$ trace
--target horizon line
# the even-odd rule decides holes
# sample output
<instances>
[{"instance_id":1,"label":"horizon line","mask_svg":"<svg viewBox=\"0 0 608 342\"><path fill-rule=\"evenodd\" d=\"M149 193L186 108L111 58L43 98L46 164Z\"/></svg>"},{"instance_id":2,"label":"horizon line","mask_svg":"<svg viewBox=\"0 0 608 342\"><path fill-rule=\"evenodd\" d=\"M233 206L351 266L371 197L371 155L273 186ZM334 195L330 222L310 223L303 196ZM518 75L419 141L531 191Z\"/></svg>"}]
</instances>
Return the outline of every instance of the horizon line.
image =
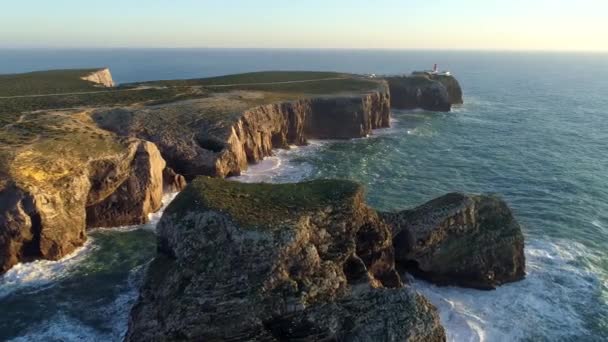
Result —
<instances>
[{"instance_id":1,"label":"horizon line","mask_svg":"<svg viewBox=\"0 0 608 342\"><path fill-rule=\"evenodd\" d=\"M578 50L542 49L520 49L498 48L376 48L346 47L244 47L156 47L152 46L146 47L139 47L117 46L112 47L92 46L75 47L65 46L0 46L0 50L287 50L300 51L304 50L331 51L429 51L452 52L510 52L533 53L583 53L606 54L608 50L586 50L582 49Z\"/></svg>"}]
</instances>

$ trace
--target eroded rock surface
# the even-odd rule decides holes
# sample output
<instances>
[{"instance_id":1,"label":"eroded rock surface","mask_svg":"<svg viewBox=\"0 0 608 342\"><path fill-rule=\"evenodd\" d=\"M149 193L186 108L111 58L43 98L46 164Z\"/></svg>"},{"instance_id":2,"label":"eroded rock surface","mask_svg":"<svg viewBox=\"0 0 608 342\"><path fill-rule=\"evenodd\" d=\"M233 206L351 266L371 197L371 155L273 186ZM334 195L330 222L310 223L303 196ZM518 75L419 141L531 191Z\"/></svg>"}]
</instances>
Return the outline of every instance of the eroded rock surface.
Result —
<instances>
[{"instance_id":1,"label":"eroded rock surface","mask_svg":"<svg viewBox=\"0 0 608 342\"><path fill-rule=\"evenodd\" d=\"M385 83L379 83L377 91L361 94L307 97L261 105L255 103L273 100L264 98L276 95L252 91L237 91L215 94L207 98L143 108L133 107L96 111L93 116L100 126L120 135L136 137L154 142L172 169L190 179L200 175L223 177L237 175L246 169L249 163L256 162L272 154L272 148L287 148L291 145L305 145L310 138L328 139L342 139L364 137L370 134L375 128L390 127L390 97Z\"/></svg>"},{"instance_id":2,"label":"eroded rock surface","mask_svg":"<svg viewBox=\"0 0 608 342\"><path fill-rule=\"evenodd\" d=\"M167 208L158 226L159 253L150 266L137 303L132 311L126 341L174 340L205 341L284 341L291 340L398 341L445 341L445 336L434 307L414 292L403 288L394 267L392 242L389 229L363 201L363 192L359 185L346 181L316 181L297 184L244 184L209 178L196 178Z\"/></svg>"},{"instance_id":3,"label":"eroded rock surface","mask_svg":"<svg viewBox=\"0 0 608 342\"><path fill-rule=\"evenodd\" d=\"M407 210L397 213L386 213L381 216L391 225L394 233L394 243L397 263L416 275L442 285L456 285L484 289L492 289L502 284L523 279L525 275L524 238L520 227L506 203L497 197L481 195L468 195L457 193L451 193L433 200L412 210Z\"/></svg>"},{"instance_id":4,"label":"eroded rock surface","mask_svg":"<svg viewBox=\"0 0 608 342\"><path fill-rule=\"evenodd\" d=\"M145 220L148 214L160 208L162 195L162 174L165 163L156 147L151 143L132 138L120 138L98 129L86 113L74 112L32 113L23 117L21 121L0 132L6 135L22 129L39 132L31 141L16 140L12 145L0 146L0 261L0 274L19 262L40 259L56 260L70 253L86 241L86 226L110 226L140 223ZM66 138L66 130L72 134Z\"/></svg>"}]
</instances>

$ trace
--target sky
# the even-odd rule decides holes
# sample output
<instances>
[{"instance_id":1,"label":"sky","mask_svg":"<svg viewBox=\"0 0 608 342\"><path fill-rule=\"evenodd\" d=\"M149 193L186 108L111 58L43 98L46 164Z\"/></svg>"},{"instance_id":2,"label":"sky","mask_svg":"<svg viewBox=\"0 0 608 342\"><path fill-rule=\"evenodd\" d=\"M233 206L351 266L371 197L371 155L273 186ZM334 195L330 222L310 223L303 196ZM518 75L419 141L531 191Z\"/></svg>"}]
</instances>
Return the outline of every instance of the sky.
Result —
<instances>
[{"instance_id":1,"label":"sky","mask_svg":"<svg viewBox=\"0 0 608 342\"><path fill-rule=\"evenodd\" d=\"M608 51L608 0L326 0L112 0L2 0L0 15L0 48L40 47L49 48L115 48L120 47L139 48L148 47L185 48L208 47L231 48L346 48L369 49L542 50L573 51Z\"/></svg>"}]
</instances>

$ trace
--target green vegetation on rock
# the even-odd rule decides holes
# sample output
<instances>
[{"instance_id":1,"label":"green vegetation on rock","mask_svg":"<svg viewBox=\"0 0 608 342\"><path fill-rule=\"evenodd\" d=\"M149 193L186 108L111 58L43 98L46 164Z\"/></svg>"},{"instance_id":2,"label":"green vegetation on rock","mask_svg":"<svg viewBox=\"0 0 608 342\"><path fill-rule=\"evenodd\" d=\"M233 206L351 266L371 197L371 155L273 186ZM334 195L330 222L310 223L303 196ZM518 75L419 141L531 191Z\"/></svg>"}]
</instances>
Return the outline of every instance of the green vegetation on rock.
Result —
<instances>
[{"instance_id":1,"label":"green vegetation on rock","mask_svg":"<svg viewBox=\"0 0 608 342\"><path fill-rule=\"evenodd\" d=\"M351 75L333 72L292 71L266 71L262 72L255 72L236 74L207 78L179 80L166 80L147 82L143 82L127 84L127 86L139 85L182 86L209 86L263 83L286 82L317 80L322 79L348 77L353 77Z\"/></svg>"},{"instance_id":2,"label":"green vegetation on rock","mask_svg":"<svg viewBox=\"0 0 608 342\"><path fill-rule=\"evenodd\" d=\"M199 208L206 208L227 213L234 219L244 226L267 226L297 218L299 213L307 212L333 205L343 203L363 190L361 186L355 182L343 180L320 180L291 184L271 184L261 183L255 184L227 181L222 179L205 177L197 177L170 205L165 212L169 215L175 213L182 215L191 210ZM192 203L197 203L194 207Z\"/></svg>"}]
</instances>

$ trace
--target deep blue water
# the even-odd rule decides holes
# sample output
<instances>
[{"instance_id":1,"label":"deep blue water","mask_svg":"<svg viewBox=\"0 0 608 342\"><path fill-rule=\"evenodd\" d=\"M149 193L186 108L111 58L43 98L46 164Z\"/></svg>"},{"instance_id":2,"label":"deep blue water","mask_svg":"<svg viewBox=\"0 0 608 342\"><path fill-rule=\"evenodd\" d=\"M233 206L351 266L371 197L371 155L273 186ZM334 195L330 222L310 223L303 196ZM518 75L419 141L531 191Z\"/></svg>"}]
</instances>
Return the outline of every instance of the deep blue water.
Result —
<instances>
[{"instance_id":1,"label":"deep blue water","mask_svg":"<svg viewBox=\"0 0 608 342\"><path fill-rule=\"evenodd\" d=\"M0 50L0 74L52 68L109 66L117 82L208 76L258 70L331 70L362 73L403 73L437 64L452 71L464 87L465 104L448 113L416 111L394 111L393 128L377 131L374 137L349 141L315 142L310 146L281 152L251 169L240 180L287 181L325 177L349 178L367 184L369 202L378 209L391 210L414 206L450 191L498 193L508 201L525 230L528 279L490 292L452 288L440 288L415 280L414 285L437 305L451 341L551 341L558 340L595 341L608 340L608 119L608 55L486 52L298 50L90 50L86 51ZM70 259L57 263L41 262L19 266L0 280L0 338L86 340L120 339L142 265L154 252L153 238L143 240L136 229L96 232L90 244ZM98 296L88 293L96 287L78 287L81 278L83 286L97 280L100 284ZM120 243L123 248L108 248Z\"/></svg>"}]
</instances>

